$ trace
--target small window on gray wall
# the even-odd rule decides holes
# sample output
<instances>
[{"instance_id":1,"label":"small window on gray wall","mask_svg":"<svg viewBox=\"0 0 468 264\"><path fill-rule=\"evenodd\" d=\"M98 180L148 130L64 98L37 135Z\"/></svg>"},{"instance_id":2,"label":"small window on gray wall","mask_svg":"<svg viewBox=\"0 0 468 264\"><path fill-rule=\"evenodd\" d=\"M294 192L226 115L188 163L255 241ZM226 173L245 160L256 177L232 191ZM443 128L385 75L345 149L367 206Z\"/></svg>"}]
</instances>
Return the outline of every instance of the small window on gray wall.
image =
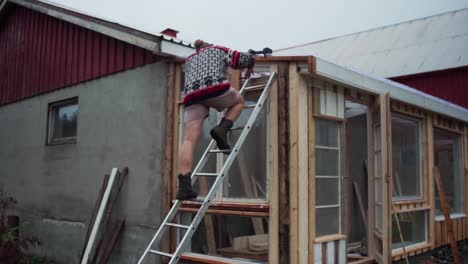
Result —
<instances>
[{"instance_id":1,"label":"small window on gray wall","mask_svg":"<svg viewBox=\"0 0 468 264\"><path fill-rule=\"evenodd\" d=\"M48 113L48 124L47 143L52 145L55 144L73 143L76 142L77 130L78 104L78 97L73 98L49 104Z\"/></svg>"}]
</instances>

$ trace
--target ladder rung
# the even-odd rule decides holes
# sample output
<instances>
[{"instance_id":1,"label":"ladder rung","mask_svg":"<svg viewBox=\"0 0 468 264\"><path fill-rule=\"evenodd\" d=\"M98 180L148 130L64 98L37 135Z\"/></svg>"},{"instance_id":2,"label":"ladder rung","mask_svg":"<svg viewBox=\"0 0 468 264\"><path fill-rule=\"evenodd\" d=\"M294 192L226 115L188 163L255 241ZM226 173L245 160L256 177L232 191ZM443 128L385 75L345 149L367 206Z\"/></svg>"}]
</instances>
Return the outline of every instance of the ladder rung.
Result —
<instances>
[{"instance_id":1,"label":"ladder rung","mask_svg":"<svg viewBox=\"0 0 468 264\"><path fill-rule=\"evenodd\" d=\"M190 226L178 224L170 223L166 223L165 225L174 227L181 228L189 229L190 227Z\"/></svg>"},{"instance_id":2,"label":"ladder rung","mask_svg":"<svg viewBox=\"0 0 468 264\"><path fill-rule=\"evenodd\" d=\"M244 126L238 126L240 127L234 127L230 129L232 130L241 130L245 128Z\"/></svg>"},{"instance_id":3,"label":"ladder rung","mask_svg":"<svg viewBox=\"0 0 468 264\"><path fill-rule=\"evenodd\" d=\"M220 174L216 173L195 173L196 176L203 176L212 177L216 177Z\"/></svg>"},{"instance_id":4,"label":"ladder rung","mask_svg":"<svg viewBox=\"0 0 468 264\"><path fill-rule=\"evenodd\" d=\"M150 248L149 252L155 254L161 255L172 258L174 256L171 254L155 250L151 250Z\"/></svg>"},{"instance_id":5,"label":"ladder rung","mask_svg":"<svg viewBox=\"0 0 468 264\"><path fill-rule=\"evenodd\" d=\"M261 90L265 88L266 84L260 84L262 85L257 85L246 87L245 86L244 91L250 91Z\"/></svg>"},{"instance_id":6,"label":"ladder rung","mask_svg":"<svg viewBox=\"0 0 468 264\"><path fill-rule=\"evenodd\" d=\"M229 149L225 150L213 149L214 150L209 150L209 153L226 153L226 154L230 153L231 150Z\"/></svg>"},{"instance_id":7,"label":"ladder rung","mask_svg":"<svg viewBox=\"0 0 468 264\"><path fill-rule=\"evenodd\" d=\"M256 104L253 104L249 105L244 105L244 108L255 108L256 106Z\"/></svg>"}]
</instances>

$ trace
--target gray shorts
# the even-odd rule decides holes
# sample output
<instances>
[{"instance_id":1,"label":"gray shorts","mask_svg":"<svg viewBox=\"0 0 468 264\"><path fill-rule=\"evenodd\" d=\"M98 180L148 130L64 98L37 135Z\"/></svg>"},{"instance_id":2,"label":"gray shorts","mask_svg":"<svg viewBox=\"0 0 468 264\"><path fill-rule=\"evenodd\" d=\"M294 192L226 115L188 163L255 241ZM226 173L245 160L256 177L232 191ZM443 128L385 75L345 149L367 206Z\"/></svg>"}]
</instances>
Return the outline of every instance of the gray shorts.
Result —
<instances>
[{"instance_id":1,"label":"gray shorts","mask_svg":"<svg viewBox=\"0 0 468 264\"><path fill-rule=\"evenodd\" d=\"M215 108L219 112L223 111L236 103L242 97L237 90L231 87L224 93L216 97L210 98L191 105L185 108L184 113L184 124L194 120L202 120L207 117L208 117L209 113L209 108Z\"/></svg>"}]
</instances>

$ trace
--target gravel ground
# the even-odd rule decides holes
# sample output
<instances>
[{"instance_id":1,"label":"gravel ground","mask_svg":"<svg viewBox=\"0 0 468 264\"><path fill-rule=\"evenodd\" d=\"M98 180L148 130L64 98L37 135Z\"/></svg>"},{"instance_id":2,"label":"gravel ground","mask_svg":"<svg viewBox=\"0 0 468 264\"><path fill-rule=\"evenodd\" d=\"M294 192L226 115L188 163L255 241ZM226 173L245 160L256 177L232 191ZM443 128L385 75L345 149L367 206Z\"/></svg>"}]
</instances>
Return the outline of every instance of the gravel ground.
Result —
<instances>
[{"instance_id":1,"label":"gravel ground","mask_svg":"<svg viewBox=\"0 0 468 264\"><path fill-rule=\"evenodd\" d=\"M435 264L439 264L454 263L454 262L451 250L450 245L445 245L445 246L435 249L430 252L430 256L433 261ZM468 240L464 240L462 241L458 241L458 246L460 254L462 261L463 264L468 264Z\"/></svg>"}]
</instances>

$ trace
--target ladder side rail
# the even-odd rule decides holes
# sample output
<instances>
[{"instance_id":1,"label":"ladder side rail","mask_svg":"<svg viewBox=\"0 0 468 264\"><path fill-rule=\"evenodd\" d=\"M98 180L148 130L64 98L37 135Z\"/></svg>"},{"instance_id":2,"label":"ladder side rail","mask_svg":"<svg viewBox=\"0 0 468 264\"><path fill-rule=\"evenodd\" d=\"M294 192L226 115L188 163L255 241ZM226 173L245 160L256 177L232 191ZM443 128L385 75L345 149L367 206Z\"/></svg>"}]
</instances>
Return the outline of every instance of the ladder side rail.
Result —
<instances>
[{"instance_id":1,"label":"ladder side rail","mask_svg":"<svg viewBox=\"0 0 468 264\"><path fill-rule=\"evenodd\" d=\"M171 208L169 212L161 223L156 233L153 237L148 246L141 257L138 262L138 264L141 264L148 253L152 248L155 241L159 241L160 240L167 229L168 228L165 224L169 222L170 222L170 220L174 218L174 217L178 211L183 201L177 200Z\"/></svg>"}]
</instances>

